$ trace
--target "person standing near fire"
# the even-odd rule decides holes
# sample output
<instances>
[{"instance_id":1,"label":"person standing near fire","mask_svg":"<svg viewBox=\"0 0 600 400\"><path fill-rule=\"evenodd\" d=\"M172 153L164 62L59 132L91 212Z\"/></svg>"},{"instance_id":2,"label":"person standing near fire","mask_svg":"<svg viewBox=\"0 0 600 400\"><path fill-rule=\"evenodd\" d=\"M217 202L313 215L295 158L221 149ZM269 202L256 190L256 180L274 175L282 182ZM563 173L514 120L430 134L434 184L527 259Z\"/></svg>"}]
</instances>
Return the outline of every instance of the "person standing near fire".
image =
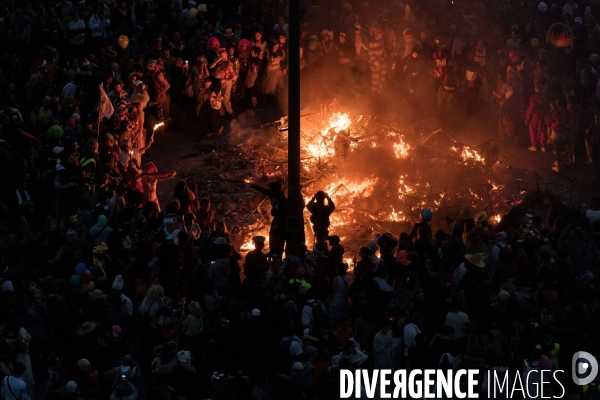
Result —
<instances>
[{"instance_id":1,"label":"person standing near fire","mask_svg":"<svg viewBox=\"0 0 600 400\"><path fill-rule=\"evenodd\" d=\"M387 61L386 58L385 45L383 38L383 32L377 23L373 23L372 28L372 35L369 44L368 52L369 64L371 71L371 91L372 95L380 94L386 80L388 69Z\"/></svg>"},{"instance_id":2,"label":"person standing near fire","mask_svg":"<svg viewBox=\"0 0 600 400\"><path fill-rule=\"evenodd\" d=\"M219 57L212 62L209 67L213 78L221 83L221 87L219 92L222 97L222 106L224 110L220 110L222 114L227 113L228 117L232 115L233 111L231 103L231 94L233 83L237 76L232 63L228 57L227 50L221 47L218 51Z\"/></svg>"},{"instance_id":3,"label":"person standing near fire","mask_svg":"<svg viewBox=\"0 0 600 400\"><path fill-rule=\"evenodd\" d=\"M268 189L252 184L249 187L269 197L272 207L271 212L272 218L271 227L269 233L269 242L270 254L283 254L285 245L286 231L285 223L287 199L279 182L270 182Z\"/></svg>"},{"instance_id":4,"label":"person standing near fire","mask_svg":"<svg viewBox=\"0 0 600 400\"><path fill-rule=\"evenodd\" d=\"M318 191L305 207L311 212L310 222L311 221L313 225L313 231L315 235L317 243L323 242L329 236L330 216L335 210L335 206L329 195L322 191ZM327 199L327 204L325 204L325 199Z\"/></svg>"}]
</instances>

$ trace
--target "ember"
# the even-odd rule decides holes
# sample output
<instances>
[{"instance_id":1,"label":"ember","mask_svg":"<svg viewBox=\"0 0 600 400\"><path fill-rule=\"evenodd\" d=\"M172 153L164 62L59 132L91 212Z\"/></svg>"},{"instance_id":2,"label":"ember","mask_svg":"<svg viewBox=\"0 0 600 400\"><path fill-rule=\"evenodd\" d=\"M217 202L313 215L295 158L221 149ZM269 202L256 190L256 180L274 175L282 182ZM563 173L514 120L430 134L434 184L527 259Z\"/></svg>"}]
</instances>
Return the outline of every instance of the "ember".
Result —
<instances>
[{"instance_id":1,"label":"ember","mask_svg":"<svg viewBox=\"0 0 600 400\"><path fill-rule=\"evenodd\" d=\"M394 150L396 158L401 159L405 159L407 158L409 154L409 150L411 150L411 147L401 139L400 138L399 142L394 144Z\"/></svg>"}]
</instances>

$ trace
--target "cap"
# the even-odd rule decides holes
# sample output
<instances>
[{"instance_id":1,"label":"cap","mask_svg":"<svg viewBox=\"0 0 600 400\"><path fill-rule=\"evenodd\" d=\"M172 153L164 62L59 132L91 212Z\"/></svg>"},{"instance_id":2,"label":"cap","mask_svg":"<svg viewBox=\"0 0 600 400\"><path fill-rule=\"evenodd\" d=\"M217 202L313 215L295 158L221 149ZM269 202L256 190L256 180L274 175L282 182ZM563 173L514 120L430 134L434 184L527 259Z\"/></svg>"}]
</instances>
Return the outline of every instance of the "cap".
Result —
<instances>
[{"instance_id":1,"label":"cap","mask_svg":"<svg viewBox=\"0 0 600 400\"><path fill-rule=\"evenodd\" d=\"M54 147L52 151L56 155L60 154L63 150L64 152L64 148L59 146L55 146L57 147Z\"/></svg>"},{"instance_id":2,"label":"cap","mask_svg":"<svg viewBox=\"0 0 600 400\"><path fill-rule=\"evenodd\" d=\"M256 308L254 308L251 312L253 317L259 317L261 314L260 310Z\"/></svg>"},{"instance_id":3,"label":"cap","mask_svg":"<svg viewBox=\"0 0 600 400\"><path fill-rule=\"evenodd\" d=\"M77 389L78 386L76 382L74 381L69 381L65 386L66 391L69 393L74 393Z\"/></svg>"},{"instance_id":4,"label":"cap","mask_svg":"<svg viewBox=\"0 0 600 400\"><path fill-rule=\"evenodd\" d=\"M74 121L79 121L81 119L80 114L76 113L73 113L71 117Z\"/></svg>"},{"instance_id":5,"label":"cap","mask_svg":"<svg viewBox=\"0 0 600 400\"><path fill-rule=\"evenodd\" d=\"M303 369L303 364L299 362L295 362L293 365L292 369L295 371L302 371Z\"/></svg>"}]
</instances>

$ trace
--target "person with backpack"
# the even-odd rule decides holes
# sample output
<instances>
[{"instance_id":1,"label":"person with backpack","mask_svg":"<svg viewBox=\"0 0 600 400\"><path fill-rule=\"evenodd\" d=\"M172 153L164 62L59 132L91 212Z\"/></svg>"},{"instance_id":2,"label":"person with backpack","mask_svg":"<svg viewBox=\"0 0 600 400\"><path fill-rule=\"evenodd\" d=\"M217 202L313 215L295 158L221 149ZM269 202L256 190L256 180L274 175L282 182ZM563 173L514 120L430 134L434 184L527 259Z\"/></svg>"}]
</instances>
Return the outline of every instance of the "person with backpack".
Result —
<instances>
[{"instance_id":1,"label":"person with backpack","mask_svg":"<svg viewBox=\"0 0 600 400\"><path fill-rule=\"evenodd\" d=\"M327 330L329 326L329 321L326 314L326 309L323 303L315 296L313 291L310 289L307 295L308 299L302 310L301 317L301 322L303 327L308 328L310 333L315 336L320 336L323 330Z\"/></svg>"},{"instance_id":2,"label":"person with backpack","mask_svg":"<svg viewBox=\"0 0 600 400\"><path fill-rule=\"evenodd\" d=\"M26 367L23 363L19 362L14 365L14 371L12 376L6 376L3 380L0 395L3 398L7 400L29 400L30 398L27 392L27 384L20 378L26 373Z\"/></svg>"}]
</instances>

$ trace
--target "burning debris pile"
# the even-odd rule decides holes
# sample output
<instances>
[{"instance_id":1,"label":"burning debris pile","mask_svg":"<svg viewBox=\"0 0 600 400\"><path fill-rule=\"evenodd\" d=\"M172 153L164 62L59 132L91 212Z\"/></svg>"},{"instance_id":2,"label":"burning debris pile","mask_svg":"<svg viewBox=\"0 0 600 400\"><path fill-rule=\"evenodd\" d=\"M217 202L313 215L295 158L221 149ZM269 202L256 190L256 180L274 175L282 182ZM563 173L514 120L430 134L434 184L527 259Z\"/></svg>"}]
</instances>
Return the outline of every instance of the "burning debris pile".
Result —
<instances>
[{"instance_id":1,"label":"burning debris pile","mask_svg":"<svg viewBox=\"0 0 600 400\"><path fill-rule=\"evenodd\" d=\"M468 146L459 142L440 129L429 129L426 124L416 124L406 129L395 127L375 117L334 112L325 117L322 113L302 116L301 135L303 194L308 201L318 189L326 191L335 203L337 209L332 216L332 231L341 236L365 236L372 237L373 232L385 230L396 232L418 219L421 208L430 207L436 214L435 229L448 229L446 217L455 217L465 205L477 210L487 210L491 223L499 220L498 212L503 212L518 200L502 192L505 187L494 182L491 168L498 159L498 146L491 141L479 146ZM248 154L252 154L254 159L252 174L245 182L265 182L272 179L285 181L287 177L287 148L286 119L282 118L276 135L262 135L271 139L237 144ZM264 202L256 208L265 210L254 213L256 221L248 228L241 251L253 249L249 238L257 234L268 235L268 202ZM261 213L265 219L259 223Z\"/></svg>"}]
</instances>

